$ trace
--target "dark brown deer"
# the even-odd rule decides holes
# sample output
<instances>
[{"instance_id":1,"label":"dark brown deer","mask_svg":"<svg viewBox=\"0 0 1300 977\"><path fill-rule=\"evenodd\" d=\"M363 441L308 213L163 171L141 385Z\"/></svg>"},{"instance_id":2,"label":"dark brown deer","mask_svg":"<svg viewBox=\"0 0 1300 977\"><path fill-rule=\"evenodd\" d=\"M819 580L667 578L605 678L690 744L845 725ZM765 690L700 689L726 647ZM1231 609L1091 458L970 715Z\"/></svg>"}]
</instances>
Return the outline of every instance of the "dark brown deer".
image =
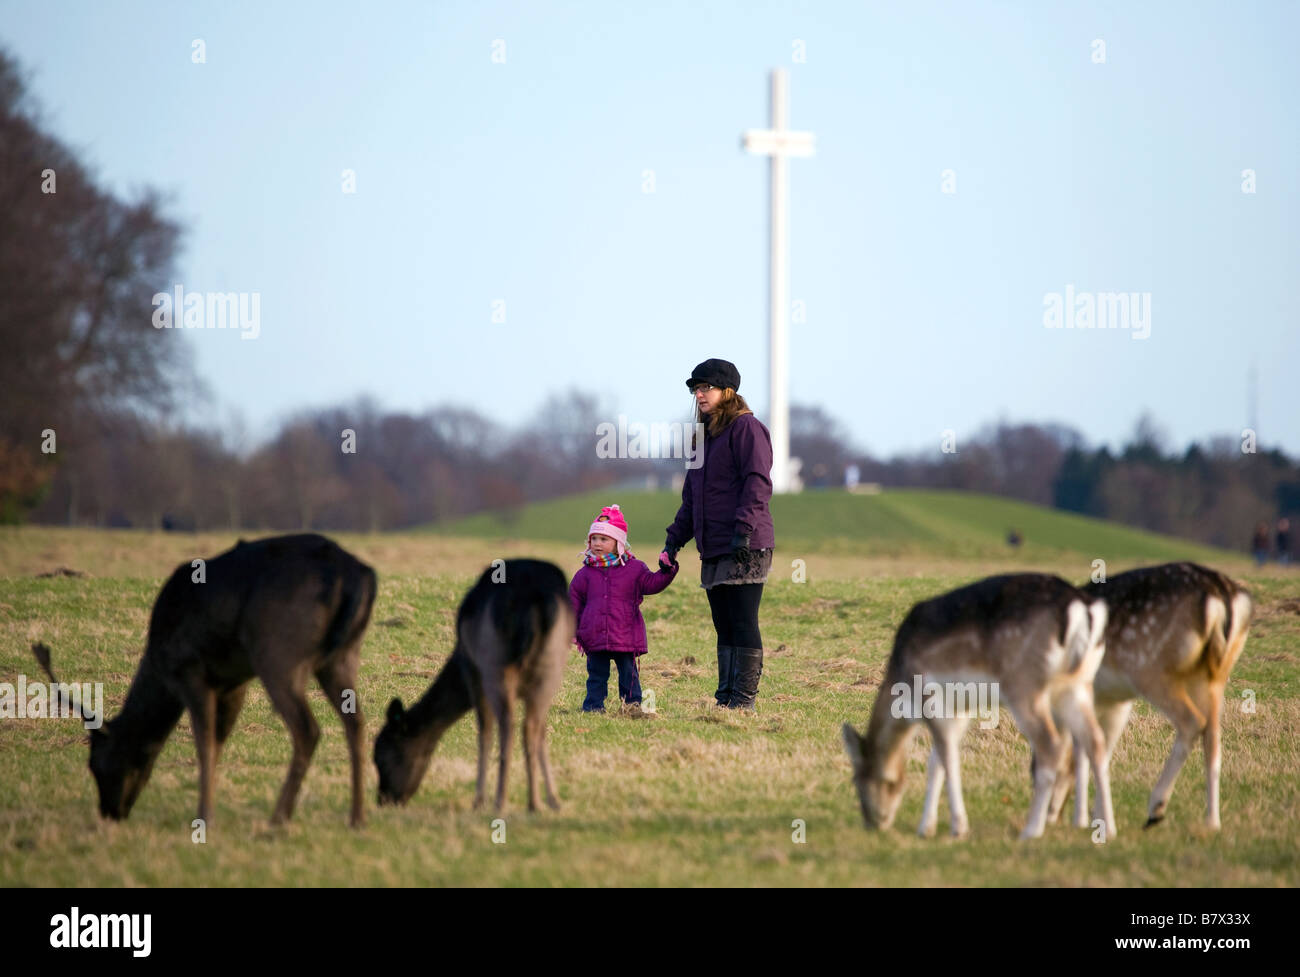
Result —
<instances>
[{"instance_id":1,"label":"dark brown deer","mask_svg":"<svg viewBox=\"0 0 1300 977\"><path fill-rule=\"evenodd\" d=\"M548 806L558 809L549 763L545 724L550 704L561 683L563 667L575 627L565 574L551 562L514 558L488 568L463 600L457 614L455 650L424 696L408 711L397 697L389 703L386 724L375 742L374 757L379 774L379 803L405 803L417 790L440 736L472 707L476 712L478 731L478 768L474 809L482 808L493 723L499 728L499 763L495 810L503 812L511 748L514 702L521 698L525 706L523 741L527 774L529 811L538 810L538 792L534 766L540 765Z\"/></svg>"},{"instance_id":2,"label":"dark brown deer","mask_svg":"<svg viewBox=\"0 0 1300 977\"><path fill-rule=\"evenodd\" d=\"M198 568L189 563L179 566L161 590L152 610L146 649L119 715L90 733L90 767L97 783L101 815L118 821L127 818L181 712L188 710L199 760L199 819L211 824L215 769L219 753L243 704L249 679L259 678L293 738L293 758L271 820L276 825L289 819L320 733L305 696L307 681L313 674L344 723L352 770L351 825L363 825L363 721L356 686L360 647L376 594L375 572L326 537L310 534L244 541ZM53 682L48 649L37 644L33 649Z\"/></svg>"},{"instance_id":3,"label":"dark brown deer","mask_svg":"<svg viewBox=\"0 0 1300 977\"><path fill-rule=\"evenodd\" d=\"M1227 680L1245 645L1253 611L1250 593L1226 575L1197 564L1182 562L1137 569L1082 588L1091 598L1104 597L1108 608L1105 653L1094 681L1096 713L1105 737L1106 757L1110 756L1129 717L1134 699L1141 695L1175 726L1173 749L1150 795L1147 828L1163 820L1176 777L1199 737L1203 744L1206 767L1206 826L1212 830L1219 829L1220 722ZM1087 826L1087 777L1075 760L1076 825ZM1069 775L1057 778L1048 819L1057 820L1071 787ZM1062 762L1062 773L1069 773L1069 752Z\"/></svg>"}]
</instances>

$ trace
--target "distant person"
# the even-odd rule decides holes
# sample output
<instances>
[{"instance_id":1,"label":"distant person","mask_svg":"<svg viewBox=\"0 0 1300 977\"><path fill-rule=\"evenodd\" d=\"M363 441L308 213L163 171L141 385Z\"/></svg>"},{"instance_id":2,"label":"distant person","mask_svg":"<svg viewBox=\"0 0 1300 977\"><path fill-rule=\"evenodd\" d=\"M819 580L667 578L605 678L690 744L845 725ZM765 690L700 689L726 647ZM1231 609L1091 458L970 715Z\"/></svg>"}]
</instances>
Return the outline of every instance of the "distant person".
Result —
<instances>
[{"instance_id":1,"label":"distant person","mask_svg":"<svg viewBox=\"0 0 1300 977\"><path fill-rule=\"evenodd\" d=\"M1276 543L1277 556L1279 564L1288 565L1291 561L1290 538L1290 527L1289 518L1280 518L1277 524Z\"/></svg>"},{"instance_id":2,"label":"distant person","mask_svg":"<svg viewBox=\"0 0 1300 977\"><path fill-rule=\"evenodd\" d=\"M714 695L718 706L753 710L762 670L763 649L758 617L763 587L771 567L774 543L774 527L768 505L772 492L771 470L773 458L770 434L738 393L740 375L734 364L720 359L709 359L697 365L685 383L696 399L695 422L705 424L704 445L692 444L692 452L702 452L702 466L686 470L681 506L669 528L660 562L672 561L679 549L694 537L701 559L701 586L706 590L717 636L719 683Z\"/></svg>"},{"instance_id":3,"label":"distant person","mask_svg":"<svg viewBox=\"0 0 1300 977\"><path fill-rule=\"evenodd\" d=\"M639 607L644 596L660 593L674 580L679 568L675 561L661 564L657 572L653 572L628 549L628 525L618 505L605 506L589 528L583 563L570 585L570 598L577 620L576 641L586 658L588 675L583 712L603 712L612 662L617 668L620 701L639 707L642 699L637 658L648 651L646 627Z\"/></svg>"},{"instance_id":4,"label":"distant person","mask_svg":"<svg viewBox=\"0 0 1300 977\"><path fill-rule=\"evenodd\" d=\"M1017 529L1013 528L1008 531L1006 541L1013 549L1018 548L1023 544L1023 537Z\"/></svg>"},{"instance_id":5,"label":"distant person","mask_svg":"<svg viewBox=\"0 0 1300 977\"><path fill-rule=\"evenodd\" d=\"M1269 555L1269 538L1268 523L1260 521L1256 526L1251 543L1251 551L1258 565L1262 566L1267 562Z\"/></svg>"}]
</instances>

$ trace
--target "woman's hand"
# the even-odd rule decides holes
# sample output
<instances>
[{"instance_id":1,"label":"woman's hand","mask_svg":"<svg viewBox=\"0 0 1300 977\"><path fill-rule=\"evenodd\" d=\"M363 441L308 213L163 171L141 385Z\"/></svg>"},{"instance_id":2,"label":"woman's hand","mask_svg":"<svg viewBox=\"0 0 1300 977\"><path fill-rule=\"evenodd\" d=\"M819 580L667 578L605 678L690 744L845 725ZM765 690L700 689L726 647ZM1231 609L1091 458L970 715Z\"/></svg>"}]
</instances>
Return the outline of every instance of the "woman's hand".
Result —
<instances>
[{"instance_id":1,"label":"woman's hand","mask_svg":"<svg viewBox=\"0 0 1300 977\"><path fill-rule=\"evenodd\" d=\"M673 544L671 540L666 540L663 552L659 556L659 565L666 568L676 565L676 555L680 548Z\"/></svg>"},{"instance_id":2,"label":"woman's hand","mask_svg":"<svg viewBox=\"0 0 1300 977\"><path fill-rule=\"evenodd\" d=\"M747 563L750 559L752 554L749 548L750 538L750 534L744 533L737 531L732 538L730 546L734 557L738 563Z\"/></svg>"}]
</instances>

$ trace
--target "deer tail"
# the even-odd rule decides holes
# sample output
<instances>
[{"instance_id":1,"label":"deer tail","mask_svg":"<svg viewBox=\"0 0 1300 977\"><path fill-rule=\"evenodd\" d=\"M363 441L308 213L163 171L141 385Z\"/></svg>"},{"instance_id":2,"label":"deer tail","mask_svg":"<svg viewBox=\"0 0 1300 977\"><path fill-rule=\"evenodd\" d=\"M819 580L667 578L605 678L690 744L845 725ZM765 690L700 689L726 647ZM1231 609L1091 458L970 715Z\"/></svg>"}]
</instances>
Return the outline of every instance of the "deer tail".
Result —
<instances>
[{"instance_id":1,"label":"deer tail","mask_svg":"<svg viewBox=\"0 0 1300 977\"><path fill-rule=\"evenodd\" d=\"M1104 634L1108 616L1107 605L1103 599L1097 599L1086 604L1081 600L1072 600L1067 608L1064 643L1066 651L1066 670L1071 673L1082 672L1085 678L1090 681L1099 667L1104 651Z\"/></svg>"},{"instance_id":2,"label":"deer tail","mask_svg":"<svg viewBox=\"0 0 1300 977\"><path fill-rule=\"evenodd\" d=\"M560 585L558 589L548 580L537 579L511 592L511 599L494 601L492 610L494 626L505 642L508 662L519 662L553 631L562 610L561 601L567 605L568 599L567 592L563 586L563 577L558 577Z\"/></svg>"},{"instance_id":3,"label":"deer tail","mask_svg":"<svg viewBox=\"0 0 1300 977\"><path fill-rule=\"evenodd\" d=\"M326 635L324 647L327 652L331 652L356 640L367 626L377 590L377 579L373 568L358 561L352 561L344 571L342 593L338 609Z\"/></svg>"},{"instance_id":4,"label":"deer tail","mask_svg":"<svg viewBox=\"0 0 1300 977\"><path fill-rule=\"evenodd\" d=\"M1210 597L1206 602L1206 613L1209 636L1207 643L1207 661L1212 675L1218 676L1230 671L1244 645L1253 612L1253 603L1248 591L1221 577L1223 594Z\"/></svg>"}]
</instances>

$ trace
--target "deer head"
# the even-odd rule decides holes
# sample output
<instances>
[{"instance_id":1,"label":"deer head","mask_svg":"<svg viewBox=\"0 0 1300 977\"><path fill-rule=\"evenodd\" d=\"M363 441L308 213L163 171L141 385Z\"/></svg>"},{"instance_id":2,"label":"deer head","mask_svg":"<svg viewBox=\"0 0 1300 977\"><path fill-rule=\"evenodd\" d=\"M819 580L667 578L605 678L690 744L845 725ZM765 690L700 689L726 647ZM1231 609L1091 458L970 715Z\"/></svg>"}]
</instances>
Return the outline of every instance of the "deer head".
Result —
<instances>
[{"instance_id":1,"label":"deer head","mask_svg":"<svg viewBox=\"0 0 1300 977\"><path fill-rule=\"evenodd\" d=\"M90 753L89 766L97 785L101 816L114 820L126 820L141 791L148 782L161 745L152 748L131 741L131 737L113 728L114 724L110 721L101 728L90 731Z\"/></svg>"},{"instance_id":2,"label":"deer head","mask_svg":"<svg viewBox=\"0 0 1300 977\"><path fill-rule=\"evenodd\" d=\"M891 827L901 801L904 769L903 750L894 750L884 756L875 742L859 735L852 725L846 722L842 728L845 747L853 766L853 782L858 794L861 810L867 829L887 829Z\"/></svg>"},{"instance_id":3,"label":"deer head","mask_svg":"<svg viewBox=\"0 0 1300 977\"><path fill-rule=\"evenodd\" d=\"M115 730L115 721L99 724L94 715L75 697L72 704L78 715L89 727L89 767L97 786L101 816L115 820L126 819L139 794L148 781L161 744L150 746L141 743L119 728ZM50 649L42 643L33 643L32 652L52 683L58 682L52 670Z\"/></svg>"},{"instance_id":4,"label":"deer head","mask_svg":"<svg viewBox=\"0 0 1300 977\"><path fill-rule=\"evenodd\" d=\"M374 759L379 775L378 803L382 805L390 803L403 804L415 793L430 762L434 743L416 734L400 698L394 698L389 704L385 724L375 742Z\"/></svg>"}]
</instances>

